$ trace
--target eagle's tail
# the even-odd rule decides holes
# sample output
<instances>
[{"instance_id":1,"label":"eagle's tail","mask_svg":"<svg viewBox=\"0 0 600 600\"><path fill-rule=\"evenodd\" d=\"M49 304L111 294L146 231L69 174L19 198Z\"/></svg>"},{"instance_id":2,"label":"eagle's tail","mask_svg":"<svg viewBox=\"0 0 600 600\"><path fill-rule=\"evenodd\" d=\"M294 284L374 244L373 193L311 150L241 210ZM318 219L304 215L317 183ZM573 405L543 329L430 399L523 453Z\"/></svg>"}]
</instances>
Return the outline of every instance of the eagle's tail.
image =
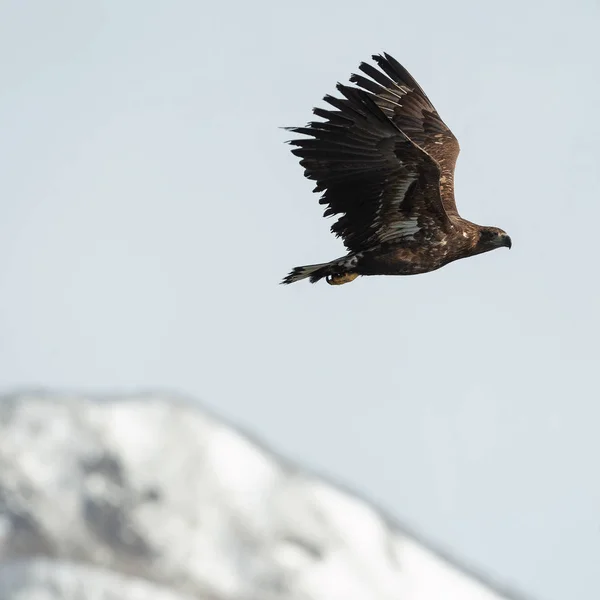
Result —
<instances>
[{"instance_id":1,"label":"eagle's tail","mask_svg":"<svg viewBox=\"0 0 600 600\"><path fill-rule=\"evenodd\" d=\"M327 275L327 269L325 268L329 266L329 263L323 263L319 264L309 265L296 267L282 280L281 284L290 284L304 279L309 278L312 283L314 283Z\"/></svg>"},{"instance_id":2,"label":"eagle's tail","mask_svg":"<svg viewBox=\"0 0 600 600\"><path fill-rule=\"evenodd\" d=\"M290 284L304 279L309 278L311 283L315 283L324 277L330 285L338 285L352 281L359 275L351 269L356 265L356 258L352 257L344 257L327 263L325 263L295 267L282 281L281 284Z\"/></svg>"}]
</instances>

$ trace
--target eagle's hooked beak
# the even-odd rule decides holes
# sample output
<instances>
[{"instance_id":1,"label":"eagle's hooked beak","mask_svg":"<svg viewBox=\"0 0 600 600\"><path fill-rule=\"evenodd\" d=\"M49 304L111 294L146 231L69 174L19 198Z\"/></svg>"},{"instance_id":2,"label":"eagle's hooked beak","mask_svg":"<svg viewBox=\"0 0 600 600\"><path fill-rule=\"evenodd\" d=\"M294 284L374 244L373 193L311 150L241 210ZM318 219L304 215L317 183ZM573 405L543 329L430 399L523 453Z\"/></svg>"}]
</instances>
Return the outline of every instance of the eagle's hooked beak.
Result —
<instances>
[{"instance_id":1,"label":"eagle's hooked beak","mask_svg":"<svg viewBox=\"0 0 600 600\"><path fill-rule=\"evenodd\" d=\"M510 236L505 234L503 237L503 245L511 249L512 245L512 241L510 237Z\"/></svg>"}]
</instances>

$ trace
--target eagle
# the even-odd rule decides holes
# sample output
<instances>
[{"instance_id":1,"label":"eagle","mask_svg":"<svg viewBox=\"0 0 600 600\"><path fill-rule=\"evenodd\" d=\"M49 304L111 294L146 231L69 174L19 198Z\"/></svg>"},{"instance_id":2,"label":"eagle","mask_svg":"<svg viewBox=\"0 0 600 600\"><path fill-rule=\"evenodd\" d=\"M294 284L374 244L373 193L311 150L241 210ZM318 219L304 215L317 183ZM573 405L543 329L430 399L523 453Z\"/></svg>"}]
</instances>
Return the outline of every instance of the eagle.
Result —
<instances>
[{"instance_id":1,"label":"eagle","mask_svg":"<svg viewBox=\"0 0 600 600\"><path fill-rule=\"evenodd\" d=\"M314 283L324 278L331 285L347 284L361 275L412 275L434 271L454 261L512 245L510 236L500 228L478 225L462 218L457 211L454 195L454 170L459 151L459 142L443 121L421 87L403 66L388 53L371 56L377 66L362 62L359 67L361 74L353 74L350 79L354 86L336 84L341 97L326 95L323 100L332 108L314 108L313 113L322 120L309 122L305 127L291 127L285 129L307 137L288 141L294 148L291 153L299 157L306 177L316 182L315 192L322 193L319 203L326 206L324 216L339 215L330 230L342 240L349 254L330 262L296 267L281 282L288 284L308 278Z\"/></svg>"}]
</instances>

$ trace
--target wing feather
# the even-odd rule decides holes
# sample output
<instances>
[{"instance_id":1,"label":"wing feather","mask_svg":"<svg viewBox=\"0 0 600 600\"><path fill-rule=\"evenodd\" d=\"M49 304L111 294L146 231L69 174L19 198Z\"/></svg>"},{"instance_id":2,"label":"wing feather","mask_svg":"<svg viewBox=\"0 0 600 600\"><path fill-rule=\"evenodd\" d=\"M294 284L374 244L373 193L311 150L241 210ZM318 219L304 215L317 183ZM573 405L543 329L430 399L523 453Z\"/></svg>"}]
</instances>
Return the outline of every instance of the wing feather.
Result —
<instances>
[{"instance_id":1,"label":"wing feather","mask_svg":"<svg viewBox=\"0 0 600 600\"><path fill-rule=\"evenodd\" d=\"M448 214L452 216L458 216L454 196L454 169L460 149L458 141L440 117L433 105L417 82L399 62L387 53L372 56L380 70L367 63L361 63L359 68L368 78L360 74L353 74L350 80L372 95L374 101L393 122L400 129L416 144L429 154L440 166L441 174L440 181L442 201Z\"/></svg>"},{"instance_id":2,"label":"wing feather","mask_svg":"<svg viewBox=\"0 0 600 600\"><path fill-rule=\"evenodd\" d=\"M450 226L450 221L441 201L439 183L440 171L438 163L396 126L378 105L374 96L360 89L338 84L337 88L343 97L326 96L325 101L336 110L315 109L313 113L326 120L308 123L307 126L287 129L309 137L290 141L294 154L300 158L306 177L316 181L315 191L324 192L319 202L326 206L324 216L339 215L331 230L342 238L347 248L354 253L389 243L419 243L438 234Z\"/></svg>"}]
</instances>

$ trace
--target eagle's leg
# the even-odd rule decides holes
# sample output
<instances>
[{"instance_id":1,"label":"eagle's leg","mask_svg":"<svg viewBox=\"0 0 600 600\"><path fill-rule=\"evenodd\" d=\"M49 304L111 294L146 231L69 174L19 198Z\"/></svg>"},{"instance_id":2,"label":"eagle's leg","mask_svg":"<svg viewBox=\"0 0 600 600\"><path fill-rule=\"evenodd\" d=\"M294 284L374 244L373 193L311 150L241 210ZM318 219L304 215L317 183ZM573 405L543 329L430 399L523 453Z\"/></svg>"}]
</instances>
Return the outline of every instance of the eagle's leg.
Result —
<instances>
[{"instance_id":1,"label":"eagle's leg","mask_svg":"<svg viewBox=\"0 0 600 600\"><path fill-rule=\"evenodd\" d=\"M358 277L358 273L351 272L339 275L328 275L326 278L327 283L331 285L340 285L351 282Z\"/></svg>"}]
</instances>

